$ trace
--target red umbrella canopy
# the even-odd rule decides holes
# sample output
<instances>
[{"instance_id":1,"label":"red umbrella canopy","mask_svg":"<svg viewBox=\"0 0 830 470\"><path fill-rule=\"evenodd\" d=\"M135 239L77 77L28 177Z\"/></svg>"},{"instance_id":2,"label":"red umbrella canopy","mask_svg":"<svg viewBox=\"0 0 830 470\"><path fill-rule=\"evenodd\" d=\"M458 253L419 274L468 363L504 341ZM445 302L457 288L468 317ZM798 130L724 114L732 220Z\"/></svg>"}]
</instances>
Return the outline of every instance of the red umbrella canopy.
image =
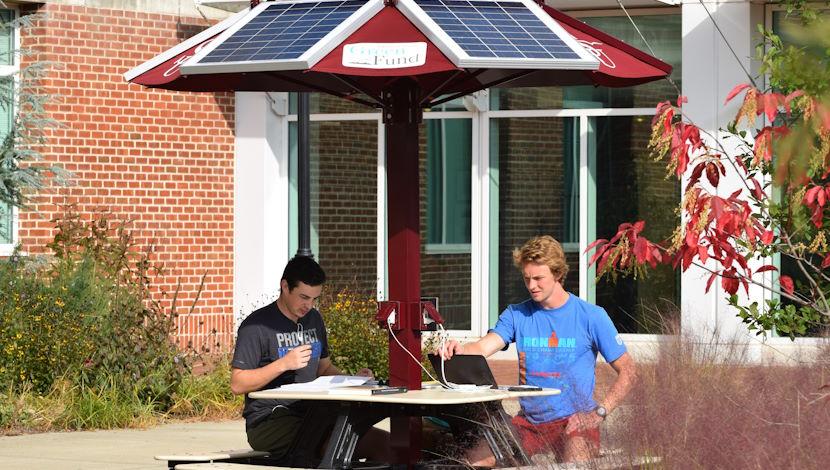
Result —
<instances>
[{"instance_id":1,"label":"red umbrella canopy","mask_svg":"<svg viewBox=\"0 0 830 470\"><path fill-rule=\"evenodd\" d=\"M554 9L524 0L290 0L262 3L233 16L124 74L127 80L150 87L198 91L320 91L348 98L363 93L373 100L364 104L379 105L381 93L404 76L416 80L425 106L433 105L438 96L470 93L488 87L575 85L629 86L665 77L672 67L628 45Z\"/></svg>"}]
</instances>

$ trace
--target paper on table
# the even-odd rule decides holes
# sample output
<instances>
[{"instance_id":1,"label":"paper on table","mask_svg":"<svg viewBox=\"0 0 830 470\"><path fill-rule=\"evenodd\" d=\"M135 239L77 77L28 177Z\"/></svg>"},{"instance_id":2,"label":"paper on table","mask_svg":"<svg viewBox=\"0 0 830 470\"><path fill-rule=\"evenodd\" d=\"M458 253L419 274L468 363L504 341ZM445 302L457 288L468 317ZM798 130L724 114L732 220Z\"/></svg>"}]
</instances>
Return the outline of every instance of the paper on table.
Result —
<instances>
[{"instance_id":1,"label":"paper on table","mask_svg":"<svg viewBox=\"0 0 830 470\"><path fill-rule=\"evenodd\" d=\"M275 390L290 391L294 392L301 391L327 391L335 388L351 386L362 385L369 381L371 377L357 376L333 375L335 376L321 376L311 382L287 384L280 387Z\"/></svg>"}]
</instances>

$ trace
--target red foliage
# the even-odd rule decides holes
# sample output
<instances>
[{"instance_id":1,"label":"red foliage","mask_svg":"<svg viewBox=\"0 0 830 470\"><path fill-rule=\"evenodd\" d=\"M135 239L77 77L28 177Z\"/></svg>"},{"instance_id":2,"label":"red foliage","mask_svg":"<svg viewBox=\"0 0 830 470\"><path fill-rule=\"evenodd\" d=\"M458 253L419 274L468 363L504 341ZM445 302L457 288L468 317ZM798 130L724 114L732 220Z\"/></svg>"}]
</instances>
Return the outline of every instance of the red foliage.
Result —
<instances>
[{"instance_id":1,"label":"red foliage","mask_svg":"<svg viewBox=\"0 0 830 470\"><path fill-rule=\"evenodd\" d=\"M746 167L741 157L734 160L747 184L747 193L740 189L725 197L709 191L702 182L703 176L712 188L717 188L726 172L721 153L710 148L702 138L703 132L696 126L679 119L671 103L667 101L658 104L653 124L655 148L667 151L672 170L681 179L691 167L683 210L684 214L683 237L667 249L668 243L657 244L641 235L646 222L620 224L617 232L610 240L600 239L589 245L588 250L597 249L589 263L597 263L600 272L612 270L628 270L647 264L653 267L658 263L671 263L685 271L694 263L706 264L710 260L717 262L707 285L707 291L719 275L724 291L734 295L742 285L748 292L748 280L754 275L749 266L747 251L737 248L739 241L751 251L757 246L769 246L776 240L775 231L763 223L750 204L751 200L763 203L768 197L762 186ZM764 93L746 83L734 88L725 99L727 103L741 93L746 92L735 122L747 118L753 126L757 116L764 115L769 122L774 122L781 111L789 115L791 102L803 94L799 91L786 96L779 93ZM785 126L765 126L755 135L753 169L772 162L773 141L788 135L790 129ZM821 227L825 206L830 199L830 187L816 185L807 191L804 203L812 212L814 225ZM826 111L827 121L830 125L830 111L813 102L811 109L814 115L822 117L821 110ZM782 275L779 283L785 291L792 292L792 280ZM756 272L772 271L775 267L767 265L760 268ZM830 253L823 263L830 267ZM677 100L679 107L685 100L681 97Z\"/></svg>"},{"instance_id":2,"label":"red foliage","mask_svg":"<svg viewBox=\"0 0 830 470\"><path fill-rule=\"evenodd\" d=\"M817 228L822 228L824 215L824 209L826 204L830 198L830 185L826 186L815 185L806 191L804 198L804 204L807 206L811 213L811 220Z\"/></svg>"},{"instance_id":3,"label":"red foliage","mask_svg":"<svg viewBox=\"0 0 830 470\"><path fill-rule=\"evenodd\" d=\"M779 280L781 286L787 294L794 294L794 284L792 279L788 276L782 275Z\"/></svg>"}]
</instances>

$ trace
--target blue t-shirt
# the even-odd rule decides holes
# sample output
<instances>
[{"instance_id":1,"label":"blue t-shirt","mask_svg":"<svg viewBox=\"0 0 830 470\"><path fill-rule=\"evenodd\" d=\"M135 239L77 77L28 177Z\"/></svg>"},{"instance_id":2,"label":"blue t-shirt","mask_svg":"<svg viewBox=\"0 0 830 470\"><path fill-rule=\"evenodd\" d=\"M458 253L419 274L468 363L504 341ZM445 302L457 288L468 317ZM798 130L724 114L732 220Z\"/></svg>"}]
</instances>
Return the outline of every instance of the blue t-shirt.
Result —
<instances>
[{"instance_id":1,"label":"blue t-shirt","mask_svg":"<svg viewBox=\"0 0 830 470\"><path fill-rule=\"evenodd\" d=\"M519 362L519 383L560 389L563 393L554 396L521 398L522 410L530 422L536 424L560 419L581 411L590 411L597 406L592 396L595 382L595 366L598 351L610 363L626 352L626 348L610 318L603 308L588 303L570 293L564 306L554 309L544 309L532 300L508 306L500 316L496 325L491 331L499 335L507 343L516 342Z\"/></svg>"}]
</instances>

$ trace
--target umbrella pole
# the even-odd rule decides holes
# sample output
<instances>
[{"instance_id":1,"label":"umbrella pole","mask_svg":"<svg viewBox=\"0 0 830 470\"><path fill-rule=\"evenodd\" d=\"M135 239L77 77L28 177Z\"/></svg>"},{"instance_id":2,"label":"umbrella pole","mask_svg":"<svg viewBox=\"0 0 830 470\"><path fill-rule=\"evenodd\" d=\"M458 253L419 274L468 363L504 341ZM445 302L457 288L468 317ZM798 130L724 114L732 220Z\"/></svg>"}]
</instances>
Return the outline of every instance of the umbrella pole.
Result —
<instances>
[{"instance_id":1,"label":"umbrella pole","mask_svg":"<svg viewBox=\"0 0 830 470\"><path fill-rule=\"evenodd\" d=\"M386 134L386 166L387 180L389 297L397 309L394 328L397 341L390 337L389 346L390 381L392 385L405 386L412 390L421 389L421 372L419 364L411 357L421 358L420 303L420 237L419 126L422 116L416 84L410 80L400 80L383 93L383 116ZM393 463L411 466L420 460L422 426L420 418L391 417L391 447Z\"/></svg>"},{"instance_id":2,"label":"umbrella pole","mask_svg":"<svg viewBox=\"0 0 830 470\"><path fill-rule=\"evenodd\" d=\"M298 97L298 184L298 216L299 220L298 229L298 249L295 256L314 257L310 243L310 144L309 131L310 125L309 92L299 92Z\"/></svg>"}]
</instances>

